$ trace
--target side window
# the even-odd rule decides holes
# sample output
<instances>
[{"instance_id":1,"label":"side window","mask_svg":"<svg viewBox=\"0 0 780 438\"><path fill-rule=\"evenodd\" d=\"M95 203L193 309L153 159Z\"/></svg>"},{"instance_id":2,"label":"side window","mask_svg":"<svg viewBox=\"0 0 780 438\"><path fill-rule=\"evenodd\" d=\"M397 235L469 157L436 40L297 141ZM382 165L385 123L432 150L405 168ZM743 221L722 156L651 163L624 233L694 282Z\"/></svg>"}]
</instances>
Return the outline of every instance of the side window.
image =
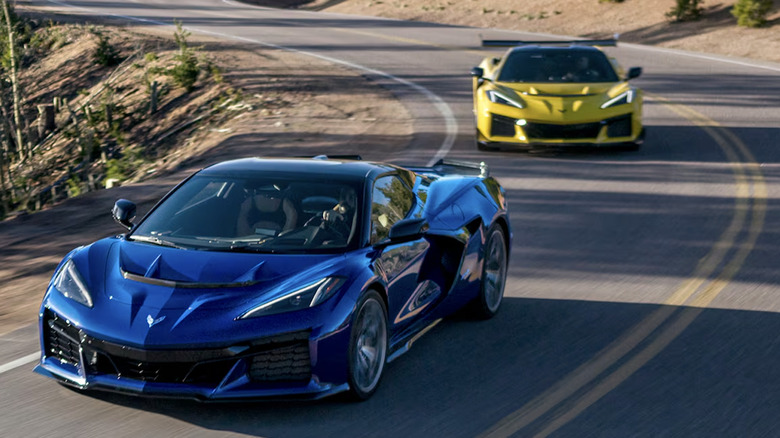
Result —
<instances>
[{"instance_id":1,"label":"side window","mask_svg":"<svg viewBox=\"0 0 780 438\"><path fill-rule=\"evenodd\" d=\"M393 224L406 217L410 210L413 204L414 196L410 189L396 176L382 176L375 183L372 192L371 217L371 244L375 243L384 239L388 236L389 230Z\"/></svg>"}]
</instances>

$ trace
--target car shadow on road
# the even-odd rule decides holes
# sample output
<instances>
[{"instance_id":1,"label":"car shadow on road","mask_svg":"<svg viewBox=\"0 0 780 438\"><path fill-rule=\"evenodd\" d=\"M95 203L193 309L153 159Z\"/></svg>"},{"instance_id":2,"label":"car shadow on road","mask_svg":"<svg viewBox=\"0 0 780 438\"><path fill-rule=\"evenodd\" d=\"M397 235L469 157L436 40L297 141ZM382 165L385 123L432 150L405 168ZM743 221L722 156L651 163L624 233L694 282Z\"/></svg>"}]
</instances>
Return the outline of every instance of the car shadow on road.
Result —
<instances>
[{"instance_id":1,"label":"car shadow on road","mask_svg":"<svg viewBox=\"0 0 780 438\"><path fill-rule=\"evenodd\" d=\"M638 322L660 311L668 310L669 318L625 355L617 355L591 379L585 379L581 385L569 384L570 395L559 400L519 432L522 437L535 433L575 403L587 399L599 385L617 375L626 379L561 429L560 436L770 436L779 424L772 410L780 400L780 391L776 391L780 370L775 365L780 357L780 317L777 313L711 309L702 310L690 326L636 372L623 376L621 366L646 355L653 343L669 337L668 329L694 308L673 308L648 304L562 300L507 298L497 318L484 322L451 318L419 341L409 353L389 365L379 391L367 402L351 403L337 397L314 402L252 402L211 404L183 401L141 399L103 393L89 393L92 399L164 415L207 429L273 437L369 436L474 437L530 402L595 357L606 357L604 350L622 334L635 329Z\"/></svg>"}]
</instances>

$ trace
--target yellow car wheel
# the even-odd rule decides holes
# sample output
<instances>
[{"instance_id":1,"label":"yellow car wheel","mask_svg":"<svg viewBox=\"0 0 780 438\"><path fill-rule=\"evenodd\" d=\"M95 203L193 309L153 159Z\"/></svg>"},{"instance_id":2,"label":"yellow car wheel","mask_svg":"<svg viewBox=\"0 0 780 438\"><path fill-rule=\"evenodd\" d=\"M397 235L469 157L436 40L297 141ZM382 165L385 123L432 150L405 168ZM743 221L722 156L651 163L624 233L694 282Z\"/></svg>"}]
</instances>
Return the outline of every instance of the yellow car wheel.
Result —
<instances>
[{"instance_id":1,"label":"yellow car wheel","mask_svg":"<svg viewBox=\"0 0 780 438\"><path fill-rule=\"evenodd\" d=\"M497 145L493 147L491 143L484 140L484 136L480 133L478 129L477 129L475 134L476 138L476 145L479 151L494 151L498 149Z\"/></svg>"}]
</instances>

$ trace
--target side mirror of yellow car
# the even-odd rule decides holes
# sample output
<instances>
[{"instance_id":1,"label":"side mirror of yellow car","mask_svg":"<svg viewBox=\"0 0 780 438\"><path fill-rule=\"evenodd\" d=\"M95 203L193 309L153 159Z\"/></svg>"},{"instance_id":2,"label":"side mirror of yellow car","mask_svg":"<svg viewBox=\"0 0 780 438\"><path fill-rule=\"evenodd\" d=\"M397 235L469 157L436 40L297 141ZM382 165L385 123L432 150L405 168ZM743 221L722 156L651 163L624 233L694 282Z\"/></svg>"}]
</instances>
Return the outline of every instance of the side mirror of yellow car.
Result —
<instances>
[{"instance_id":1,"label":"side mirror of yellow car","mask_svg":"<svg viewBox=\"0 0 780 438\"><path fill-rule=\"evenodd\" d=\"M626 79L627 80L628 80L639 77L642 73L642 67L631 67L628 72Z\"/></svg>"}]
</instances>

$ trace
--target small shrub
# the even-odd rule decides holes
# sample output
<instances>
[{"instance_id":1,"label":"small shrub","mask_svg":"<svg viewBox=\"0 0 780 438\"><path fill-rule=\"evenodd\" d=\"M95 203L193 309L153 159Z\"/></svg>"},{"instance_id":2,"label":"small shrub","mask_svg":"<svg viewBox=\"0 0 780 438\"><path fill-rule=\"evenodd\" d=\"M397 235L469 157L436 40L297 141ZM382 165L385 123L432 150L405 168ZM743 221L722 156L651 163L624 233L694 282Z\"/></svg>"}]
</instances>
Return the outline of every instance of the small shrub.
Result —
<instances>
[{"instance_id":1,"label":"small shrub","mask_svg":"<svg viewBox=\"0 0 780 438\"><path fill-rule=\"evenodd\" d=\"M741 26L754 28L766 25L766 17L769 13L773 5L773 0L737 0L737 1L731 11L731 13L737 20L738 25Z\"/></svg>"},{"instance_id":2,"label":"small shrub","mask_svg":"<svg viewBox=\"0 0 780 438\"><path fill-rule=\"evenodd\" d=\"M176 21L176 25L177 29L174 36L176 42L179 47L179 52L174 58L177 64L167 72L177 86L184 88L189 92L193 89L200 73L200 69L194 48L190 48L186 38L191 34L182 28L181 22Z\"/></svg>"},{"instance_id":3,"label":"small shrub","mask_svg":"<svg viewBox=\"0 0 780 438\"><path fill-rule=\"evenodd\" d=\"M98 65L105 66L113 66L118 64L121 60L119 52L110 42L107 36L95 30L95 33L99 39L98 46L93 55L93 58Z\"/></svg>"},{"instance_id":4,"label":"small shrub","mask_svg":"<svg viewBox=\"0 0 780 438\"><path fill-rule=\"evenodd\" d=\"M46 52L56 50L64 46L69 43L69 39L68 35L55 25L53 22L49 21L44 28L39 29L31 34L28 45L35 51L40 52Z\"/></svg>"},{"instance_id":5,"label":"small shrub","mask_svg":"<svg viewBox=\"0 0 780 438\"><path fill-rule=\"evenodd\" d=\"M215 83L220 84L224 83L224 78L222 69L218 66L210 62L207 63L209 73L210 72L211 76Z\"/></svg>"},{"instance_id":6,"label":"small shrub","mask_svg":"<svg viewBox=\"0 0 780 438\"><path fill-rule=\"evenodd\" d=\"M701 0L676 0L675 6L664 15L676 22L694 21L699 19L704 11L701 5L704 2Z\"/></svg>"},{"instance_id":7,"label":"small shrub","mask_svg":"<svg viewBox=\"0 0 780 438\"><path fill-rule=\"evenodd\" d=\"M106 164L105 170L106 174L105 179L115 179L121 181L125 180L127 177L128 168L128 164L126 160L118 159L109 159Z\"/></svg>"},{"instance_id":8,"label":"small shrub","mask_svg":"<svg viewBox=\"0 0 780 438\"><path fill-rule=\"evenodd\" d=\"M67 190L70 197L76 197L80 195L82 191L81 190L81 182L80 178L73 173L67 181Z\"/></svg>"}]
</instances>

